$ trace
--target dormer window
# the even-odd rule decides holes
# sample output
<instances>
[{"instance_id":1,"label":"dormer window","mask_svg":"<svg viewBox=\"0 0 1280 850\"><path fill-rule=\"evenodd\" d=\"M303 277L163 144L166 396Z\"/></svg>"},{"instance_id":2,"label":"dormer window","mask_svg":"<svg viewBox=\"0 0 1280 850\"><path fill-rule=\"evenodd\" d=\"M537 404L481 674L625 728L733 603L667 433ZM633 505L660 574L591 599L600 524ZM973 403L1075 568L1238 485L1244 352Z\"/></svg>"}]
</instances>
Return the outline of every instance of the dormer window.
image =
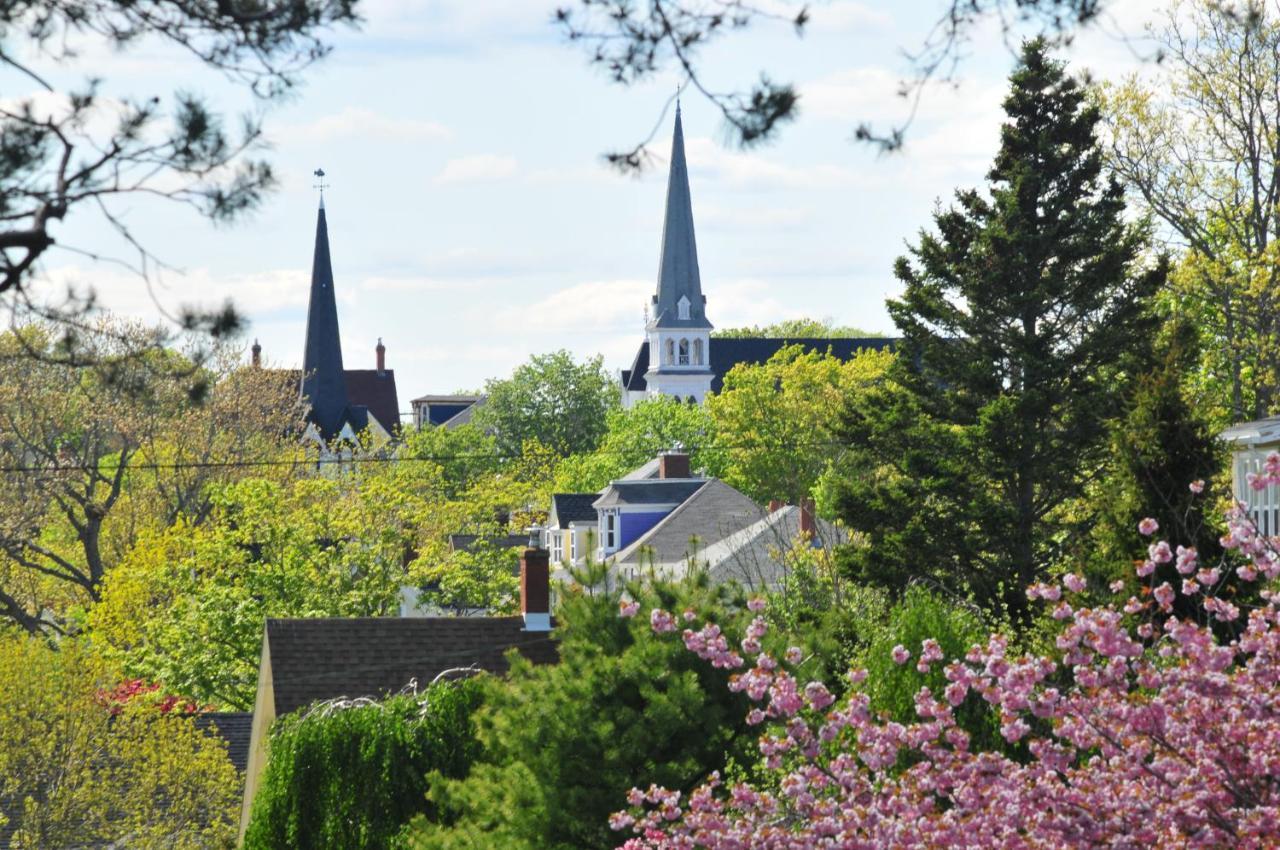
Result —
<instances>
[{"instance_id":1,"label":"dormer window","mask_svg":"<svg viewBox=\"0 0 1280 850\"><path fill-rule=\"evenodd\" d=\"M689 353L689 339L681 339L679 343L678 356L678 365L684 366L688 366L690 362Z\"/></svg>"},{"instance_id":2,"label":"dormer window","mask_svg":"<svg viewBox=\"0 0 1280 850\"><path fill-rule=\"evenodd\" d=\"M617 550L617 514L614 512L607 512L604 517L604 548L606 552L612 552Z\"/></svg>"},{"instance_id":3,"label":"dormer window","mask_svg":"<svg viewBox=\"0 0 1280 850\"><path fill-rule=\"evenodd\" d=\"M690 302L687 296L682 296L677 303L678 313L678 318L681 320L690 320Z\"/></svg>"}]
</instances>

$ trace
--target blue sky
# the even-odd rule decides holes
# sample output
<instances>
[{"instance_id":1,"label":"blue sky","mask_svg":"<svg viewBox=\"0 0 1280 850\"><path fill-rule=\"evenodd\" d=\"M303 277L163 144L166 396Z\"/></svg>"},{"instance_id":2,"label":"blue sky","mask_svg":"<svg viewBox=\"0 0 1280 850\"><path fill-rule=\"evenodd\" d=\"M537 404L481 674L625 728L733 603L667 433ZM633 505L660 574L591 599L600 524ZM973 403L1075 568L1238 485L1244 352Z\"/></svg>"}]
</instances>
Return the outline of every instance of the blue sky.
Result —
<instances>
[{"instance_id":1,"label":"blue sky","mask_svg":"<svg viewBox=\"0 0 1280 850\"><path fill-rule=\"evenodd\" d=\"M312 171L322 165L331 184L326 197L346 366L372 367L375 341L383 337L405 410L413 396L477 387L536 353L565 347L581 357L601 353L611 368L626 366L642 338L642 310L655 282L666 163L638 179L618 176L600 163L602 151L626 146L646 134L678 80L672 73L628 89L611 85L548 23L555 0L365 0L363 29L335 33L333 54L306 74L303 90L265 117L281 187L251 218L233 227L214 227L198 215L160 202L132 198L116 208L144 243L180 271L161 274L154 293L165 307L232 298L252 322L245 344L258 337L275 365L299 365L316 208ZM703 283L711 321L721 328L808 315L891 333L883 300L897 291L891 263L955 188L979 185L995 148L1010 53L992 29L976 36L958 86L928 90L903 152L889 158L849 141L858 120L892 123L906 108L893 92L905 66L901 50L916 47L942 7L941 0L814 3L812 25L802 40L783 25L736 34L703 54L710 85L725 89L752 80L760 70L800 86L802 115L773 144L746 153L725 145L717 113L696 95L684 97L685 128ZM47 71L65 82L93 72L105 76L107 93L166 94L176 88L206 91L226 109L242 108L248 100L216 76L153 44L119 55L89 45L78 65ZM1119 0L1099 27L1082 35L1064 57L1104 78L1141 68L1142 47L1117 35L1138 36L1160 4ZM157 316L145 284L118 267L57 250L42 266L50 285L93 283L105 304L145 319ZM129 258L95 213L75 214L55 233L60 243ZM665 156L670 136L669 115L654 150Z\"/></svg>"}]
</instances>

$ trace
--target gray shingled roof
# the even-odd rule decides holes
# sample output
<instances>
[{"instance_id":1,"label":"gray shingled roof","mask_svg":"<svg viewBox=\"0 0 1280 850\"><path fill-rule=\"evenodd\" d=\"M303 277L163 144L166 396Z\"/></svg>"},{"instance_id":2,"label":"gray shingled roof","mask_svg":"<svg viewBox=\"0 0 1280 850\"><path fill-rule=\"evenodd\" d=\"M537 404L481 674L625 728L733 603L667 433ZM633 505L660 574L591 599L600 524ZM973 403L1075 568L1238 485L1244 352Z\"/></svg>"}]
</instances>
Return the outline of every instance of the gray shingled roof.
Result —
<instances>
[{"instance_id":1,"label":"gray shingled roof","mask_svg":"<svg viewBox=\"0 0 1280 850\"><path fill-rule=\"evenodd\" d=\"M694 494L633 543L617 553L612 560L618 564L632 564L651 559L659 563L678 563L688 558L693 547L691 541L697 538L697 552L760 519L767 512L745 495L718 479L710 479Z\"/></svg>"},{"instance_id":2,"label":"gray shingled roof","mask_svg":"<svg viewBox=\"0 0 1280 850\"><path fill-rule=\"evenodd\" d=\"M640 505L681 504L707 483L705 479L643 479L613 481L595 501L593 505L597 510L620 505Z\"/></svg>"},{"instance_id":3,"label":"gray shingled roof","mask_svg":"<svg viewBox=\"0 0 1280 850\"><path fill-rule=\"evenodd\" d=\"M600 497L600 493L580 493L576 494L554 494L548 521L558 528L567 529L571 522L595 522L598 517L598 513L593 504Z\"/></svg>"},{"instance_id":4,"label":"gray shingled roof","mask_svg":"<svg viewBox=\"0 0 1280 850\"><path fill-rule=\"evenodd\" d=\"M789 505L767 514L755 522L700 550L697 557L715 582L733 581L753 587L776 584L784 575L785 565L777 556L779 552L787 552L799 536L801 508ZM815 548L828 548L846 542L848 535L837 526L819 518L816 522L816 532L810 544Z\"/></svg>"},{"instance_id":5,"label":"gray shingled roof","mask_svg":"<svg viewBox=\"0 0 1280 850\"><path fill-rule=\"evenodd\" d=\"M317 701L341 697L382 697L400 691L413 681L424 687L445 669L474 665L495 674L507 671L505 652L513 646L535 663L554 663L557 659L556 646L549 632L525 632L522 617L349 618L269 619L266 626L266 641L270 659L276 716L282 716Z\"/></svg>"},{"instance_id":6,"label":"gray shingled roof","mask_svg":"<svg viewBox=\"0 0 1280 850\"><path fill-rule=\"evenodd\" d=\"M677 103L673 138L657 289L652 299L653 313L650 328L712 328L705 315L706 297L702 294L680 109ZM682 296L689 300L689 319L679 319L678 304Z\"/></svg>"},{"instance_id":7,"label":"gray shingled roof","mask_svg":"<svg viewBox=\"0 0 1280 850\"><path fill-rule=\"evenodd\" d=\"M196 715L194 719L196 727L222 738L227 744L229 757L238 772L243 774L246 769L251 736L252 712L210 712Z\"/></svg>"},{"instance_id":8,"label":"gray shingled roof","mask_svg":"<svg viewBox=\"0 0 1280 850\"><path fill-rule=\"evenodd\" d=\"M894 348L898 340L894 338L839 338L835 339L805 338L784 339L780 338L720 338L712 337L708 349L708 363L713 376L711 387L713 392L721 392L724 378L733 367L739 363L762 364L784 346L798 344L807 351L830 352L835 357L847 361L863 349L876 351ZM646 339L640 346L630 368L621 373L623 390L641 392L647 389L645 375L649 368L649 344Z\"/></svg>"}]
</instances>

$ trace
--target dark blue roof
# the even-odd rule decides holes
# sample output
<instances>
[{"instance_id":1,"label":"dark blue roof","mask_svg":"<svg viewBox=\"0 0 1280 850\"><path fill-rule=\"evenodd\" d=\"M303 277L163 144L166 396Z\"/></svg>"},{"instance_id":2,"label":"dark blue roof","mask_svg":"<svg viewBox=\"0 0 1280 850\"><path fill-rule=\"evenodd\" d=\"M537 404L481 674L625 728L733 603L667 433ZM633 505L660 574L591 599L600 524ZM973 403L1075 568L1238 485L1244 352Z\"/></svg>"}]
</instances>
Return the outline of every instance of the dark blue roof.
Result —
<instances>
[{"instance_id":1,"label":"dark blue roof","mask_svg":"<svg viewBox=\"0 0 1280 850\"><path fill-rule=\"evenodd\" d=\"M732 368L740 363L762 364L785 346L799 344L807 351L828 352L842 360L849 360L860 350L877 350L892 349L897 342L896 338L834 338L830 339L810 338L723 338L712 337L709 346L709 367L713 374L711 390L716 393L722 389L724 378ZM630 391L646 391L645 375L649 367L649 344L647 340L641 344L631 368L622 372L623 389Z\"/></svg>"},{"instance_id":2,"label":"dark blue roof","mask_svg":"<svg viewBox=\"0 0 1280 850\"><path fill-rule=\"evenodd\" d=\"M598 513L592 504L600 497L600 493L586 493L584 494L553 494L552 499L552 507L549 519L554 519L556 527L563 529L568 528L571 522L596 522Z\"/></svg>"},{"instance_id":3,"label":"dark blue roof","mask_svg":"<svg viewBox=\"0 0 1280 850\"><path fill-rule=\"evenodd\" d=\"M434 426L442 424L469 407L475 402L442 403L436 402L429 405L428 423Z\"/></svg>"},{"instance_id":4,"label":"dark blue roof","mask_svg":"<svg viewBox=\"0 0 1280 850\"><path fill-rule=\"evenodd\" d=\"M350 421L342 356L325 210L322 204L318 212L304 352L301 394L310 404L309 420L315 423L324 439L330 439L340 431L345 421Z\"/></svg>"}]
</instances>

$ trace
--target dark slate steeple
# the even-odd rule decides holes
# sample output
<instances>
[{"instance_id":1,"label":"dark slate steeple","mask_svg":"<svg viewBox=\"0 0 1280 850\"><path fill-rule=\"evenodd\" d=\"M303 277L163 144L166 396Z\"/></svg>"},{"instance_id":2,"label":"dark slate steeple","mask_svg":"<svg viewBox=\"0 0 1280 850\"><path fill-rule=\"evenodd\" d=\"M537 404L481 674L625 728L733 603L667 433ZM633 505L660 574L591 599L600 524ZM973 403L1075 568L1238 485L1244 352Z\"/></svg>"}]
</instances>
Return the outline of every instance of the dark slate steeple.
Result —
<instances>
[{"instance_id":1,"label":"dark slate steeple","mask_svg":"<svg viewBox=\"0 0 1280 850\"><path fill-rule=\"evenodd\" d=\"M317 426L325 439L330 439L340 431L348 413L348 407L324 204L321 196L317 222L303 366L301 393L310 403L310 418Z\"/></svg>"},{"instance_id":2,"label":"dark slate steeple","mask_svg":"<svg viewBox=\"0 0 1280 850\"><path fill-rule=\"evenodd\" d=\"M708 329L712 327L705 317L705 300L701 288L680 108L677 102L657 291L653 298L653 317L648 328L691 328ZM688 300L688 318L681 318L680 304L682 297Z\"/></svg>"}]
</instances>

